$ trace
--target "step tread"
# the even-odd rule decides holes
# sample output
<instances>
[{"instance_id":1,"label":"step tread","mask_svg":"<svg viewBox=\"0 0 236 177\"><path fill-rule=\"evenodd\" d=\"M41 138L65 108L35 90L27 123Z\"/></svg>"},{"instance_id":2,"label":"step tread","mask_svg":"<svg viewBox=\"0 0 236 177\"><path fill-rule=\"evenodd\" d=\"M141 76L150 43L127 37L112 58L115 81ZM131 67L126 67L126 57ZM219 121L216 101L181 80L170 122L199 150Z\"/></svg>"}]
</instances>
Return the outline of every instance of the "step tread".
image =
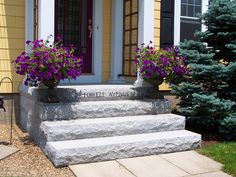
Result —
<instances>
[{"instance_id":1,"label":"step tread","mask_svg":"<svg viewBox=\"0 0 236 177\"><path fill-rule=\"evenodd\" d=\"M105 123L117 123L127 121L140 121L158 119L163 119L176 118L185 119L185 117L183 116L178 115L174 114L159 114L157 115L139 115L135 116L119 117L112 117L102 118L84 119L67 120L53 121L46 121L42 122L43 127L44 126L51 127L72 126L83 125L91 124L96 123L94 124Z\"/></svg>"},{"instance_id":2,"label":"step tread","mask_svg":"<svg viewBox=\"0 0 236 177\"><path fill-rule=\"evenodd\" d=\"M112 137L94 138L89 139L73 140L63 141L51 142L47 142L47 145L52 147L55 151L59 150L70 149L74 149L90 147L94 147L106 145L110 145L121 144L130 143L150 141L161 140L171 139L181 137L197 137L201 138L201 135L185 130L180 130L176 131L160 132L154 133L138 134L134 135L116 136Z\"/></svg>"}]
</instances>

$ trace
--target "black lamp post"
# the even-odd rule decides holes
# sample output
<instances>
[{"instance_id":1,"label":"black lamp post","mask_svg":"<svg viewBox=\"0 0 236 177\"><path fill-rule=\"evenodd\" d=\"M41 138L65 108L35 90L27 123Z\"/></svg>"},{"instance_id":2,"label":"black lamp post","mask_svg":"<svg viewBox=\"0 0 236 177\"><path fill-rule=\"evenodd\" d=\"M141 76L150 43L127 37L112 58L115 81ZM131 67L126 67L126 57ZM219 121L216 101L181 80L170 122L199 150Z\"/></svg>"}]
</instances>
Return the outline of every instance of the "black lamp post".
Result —
<instances>
[{"instance_id":1,"label":"black lamp post","mask_svg":"<svg viewBox=\"0 0 236 177\"><path fill-rule=\"evenodd\" d=\"M3 97L0 97L0 109L1 109L5 110L3 111L6 112L6 110L4 106L4 102Z\"/></svg>"},{"instance_id":2,"label":"black lamp post","mask_svg":"<svg viewBox=\"0 0 236 177\"><path fill-rule=\"evenodd\" d=\"M12 144L12 140L13 128L13 100L14 102L13 93L13 83L12 79L8 77L4 77L0 82L0 87L2 83L2 82L7 79L10 81L12 88L11 92L12 96L11 107L11 117L10 121L11 119L11 123L10 127L11 125L10 136L10 144ZM0 109L3 109L4 112L6 112L6 110L4 106L4 102L3 97L0 97Z\"/></svg>"}]
</instances>

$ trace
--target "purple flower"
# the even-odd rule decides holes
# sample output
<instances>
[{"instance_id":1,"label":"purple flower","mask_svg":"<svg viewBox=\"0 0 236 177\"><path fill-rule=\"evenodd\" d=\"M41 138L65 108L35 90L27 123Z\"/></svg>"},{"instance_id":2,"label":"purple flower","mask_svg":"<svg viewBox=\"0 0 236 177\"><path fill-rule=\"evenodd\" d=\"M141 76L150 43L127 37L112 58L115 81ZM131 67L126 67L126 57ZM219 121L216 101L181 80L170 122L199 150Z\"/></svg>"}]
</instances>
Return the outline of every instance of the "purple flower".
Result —
<instances>
[{"instance_id":1,"label":"purple flower","mask_svg":"<svg viewBox=\"0 0 236 177\"><path fill-rule=\"evenodd\" d=\"M172 82L178 77L183 77L183 76L188 74L188 72L189 72L185 63L185 57L180 55L178 47L175 46L173 47L166 48L166 50L160 49L162 50L157 50L152 47L151 42L147 45L142 47L142 49L136 51L136 56L134 60L133 61L137 66L140 70L141 75L146 79L154 79L161 78L165 79L165 82Z\"/></svg>"},{"instance_id":2,"label":"purple flower","mask_svg":"<svg viewBox=\"0 0 236 177\"><path fill-rule=\"evenodd\" d=\"M25 41L28 43L32 43L31 50L34 52L28 53L23 52L15 59L15 65L16 73L22 75L26 75L27 73L27 78L24 83L27 85L37 85L38 81L45 79L47 80L52 79L61 80L69 78L70 79L77 79L75 78L81 75L82 57L77 57L79 56L74 55L74 48L55 43L52 47L48 46L46 41L40 40L36 40L34 41Z\"/></svg>"}]
</instances>

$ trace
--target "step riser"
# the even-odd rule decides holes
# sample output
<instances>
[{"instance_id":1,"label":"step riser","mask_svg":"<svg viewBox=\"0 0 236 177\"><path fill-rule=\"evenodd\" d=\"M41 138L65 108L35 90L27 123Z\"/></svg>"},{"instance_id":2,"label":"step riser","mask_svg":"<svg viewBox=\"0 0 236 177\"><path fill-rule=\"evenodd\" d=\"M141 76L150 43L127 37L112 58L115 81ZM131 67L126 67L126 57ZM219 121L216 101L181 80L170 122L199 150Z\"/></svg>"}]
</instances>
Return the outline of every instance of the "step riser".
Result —
<instances>
[{"instance_id":1,"label":"step riser","mask_svg":"<svg viewBox=\"0 0 236 177\"><path fill-rule=\"evenodd\" d=\"M164 99L159 100L135 101L118 101L112 102L108 101L100 102L83 102L75 104L68 104L70 103L64 104L37 104L37 109L40 120L44 121L49 120L66 120L82 118L81 119L114 117L129 116L153 114L153 115L157 114L161 114L170 113L171 105L169 101Z\"/></svg>"},{"instance_id":2,"label":"step riser","mask_svg":"<svg viewBox=\"0 0 236 177\"><path fill-rule=\"evenodd\" d=\"M66 121L58 122L56 126L50 126L50 122L42 123L40 127L41 137L43 137L43 141L49 141L47 142L55 141L72 140L79 139L92 138L103 137L116 136L136 134L148 133L169 131L178 130L183 130L185 127L185 118L181 116L177 116L172 114L170 114L168 118L165 114L162 119L162 117L151 117L151 118L143 116L138 116L134 118L133 117L123 118L115 118L107 120L108 119L102 120L96 119L90 123L85 123L85 121L81 122L75 123L75 121L69 124L65 125Z\"/></svg>"},{"instance_id":3,"label":"step riser","mask_svg":"<svg viewBox=\"0 0 236 177\"><path fill-rule=\"evenodd\" d=\"M130 143L112 144L100 146L95 146L79 148L72 148L68 149L56 150L48 144L46 147L45 152L49 158L55 166L64 166L81 163L85 163L117 159L134 157L166 153L182 151L194 149L200 146L200 137L196 135L197 136L184 137L168 138L170 139L161 140L143 141L134 143Z\"/></svg>"},{"instance_id":4,"label":"step riser","mask_svg":"<svg viewBox=\"0 0 236 177\"><path fill-rule=\"evenodd\" d=\"M120 100L141 99L149 97L155 92L154 88L150 87L142 88L136 88L132 85L101 85L96 86L92 85L93 86L78 86L68 87L59 86L56 90L55 88L54 94L59 96L62 103L63 102L72 102L91 101L101 101ZM42 100L47 93L47 89L42 89L38 90L38 101ZM160 94L159 93L159 98L163 98L164 97Z\"/></svg>"}]
</instances>

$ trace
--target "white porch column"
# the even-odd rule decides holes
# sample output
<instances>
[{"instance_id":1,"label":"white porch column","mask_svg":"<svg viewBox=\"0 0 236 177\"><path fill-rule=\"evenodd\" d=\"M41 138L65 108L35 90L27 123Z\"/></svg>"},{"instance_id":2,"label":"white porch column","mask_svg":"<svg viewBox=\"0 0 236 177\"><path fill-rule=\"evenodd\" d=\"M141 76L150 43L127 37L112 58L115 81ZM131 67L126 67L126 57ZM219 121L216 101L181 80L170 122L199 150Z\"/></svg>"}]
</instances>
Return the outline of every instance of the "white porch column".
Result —
<instances>
[{"instance_id":1,"label":"white porch column","mask_svg":"<svg viewBox=\"0 0 236 177\"><path fill-rule=\"evenodd\" d=\"M139 7L138 32L138 43L139 47L143 47L140 45L143 43L147 44L151 41L154 41L154 0L139 0ZM134 84L137 87L141 87L150 86L150 84L144 81L141 77L139 72L138 70L137 79Z\"/></svg>"},{"instance_id":2,"label":"white porch column","mask_svg":"<svg viewBox=\"0 0 236 177\"><path fill-rule=\"evenodd\" d=\"M123 43L123 0L112 0L112 24L111 43L111 70L109 83L124 83L125 81L122 77L118 77L118 75L122 73L122 63Z\"/></svg>"},{"instance_id":3,"label":"white porch column","mask_svg":"<svg viewBox=\"0 0 236 177\"><path fill-rule=\"evenodd\" d=\"M55 9L55 5L54 0L39 0L38 9L38 18L39 16L38 23L38 38L41 39L47 39L49 35L53 35L53 37L50 38L50 42L52 42L54 41L54 24L55 14L54 16Z\"/></svg>"},{"instance_id":4,"label":"white porch column","mask_svg":"<svg viewBox=\"0 0 236 177\"><path fill-rule=\"evenodd\" d=\"M26 0L25 3L25 41L30 40L31 42L34 38L34 1L30 0Z\"/></svg>"}]
</instances>

